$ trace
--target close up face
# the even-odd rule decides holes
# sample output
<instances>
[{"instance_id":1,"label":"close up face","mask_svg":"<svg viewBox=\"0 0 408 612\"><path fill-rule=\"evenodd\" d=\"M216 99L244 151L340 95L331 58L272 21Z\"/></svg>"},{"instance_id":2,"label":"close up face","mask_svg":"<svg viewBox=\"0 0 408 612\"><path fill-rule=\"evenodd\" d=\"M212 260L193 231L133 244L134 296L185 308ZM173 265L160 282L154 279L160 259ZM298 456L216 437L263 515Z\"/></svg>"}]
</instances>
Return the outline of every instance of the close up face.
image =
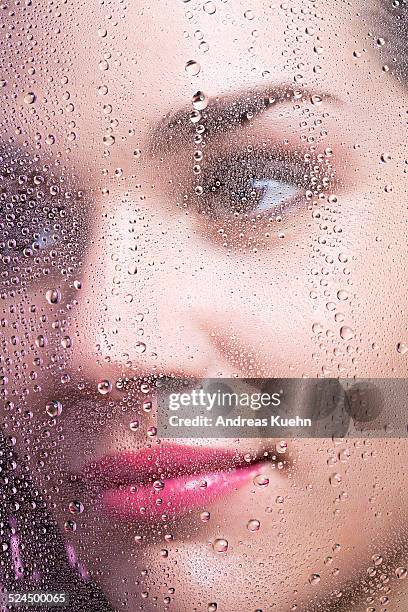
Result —
<instances>
[{"instance_id":1,"label":"close up face","mask_svg":"<svg viewBox=\"0 0 408 612\"><path fill-rule=\"evenodd\" d=\"M392 27L405 13L405 7L315 0L282 3L258 0L173 0L128 3L66 1L14 4L3 9L2 79L1 304L5 409L2 426L44 497L66 540L116 610L178 610L404 610L404 567L407 494L401 484L408 453L405 439L299 439L179 440L172 446L156 434L156 388L172 378L405 378L407 370L406 263L407 95ZM174 492L180 479L199 493L177 505Z\"/></svg>"}]
</instances>

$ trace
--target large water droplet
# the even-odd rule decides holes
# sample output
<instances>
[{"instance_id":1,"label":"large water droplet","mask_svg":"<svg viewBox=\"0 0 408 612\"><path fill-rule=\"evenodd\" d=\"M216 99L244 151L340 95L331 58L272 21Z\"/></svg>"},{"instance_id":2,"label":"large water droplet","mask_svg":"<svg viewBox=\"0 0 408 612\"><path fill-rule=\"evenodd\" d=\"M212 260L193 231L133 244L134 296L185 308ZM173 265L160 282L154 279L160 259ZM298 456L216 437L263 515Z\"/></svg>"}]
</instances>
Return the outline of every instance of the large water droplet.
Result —
<instances>
[{"instance_id":1,"label":"large water droplet","mask_svg":"<svg viewBox=\"0 0 408 612\"><path fill-rule=\"evenodd\" d=\"M216 11L216 7L214 3L210 0L206 2L205 2L203 6L204 11L208 14L214 14Z\"/></svg>"},{"instance_id":2,"label":"large water droplet","mask_svg":"<svg viewBox=\"0 0 408 612\"><path fill-rule=\"evenodd\" d=\"M406 568L404 567L400 567L395 570L395 574L398 579L404 579L406 578L408 573Z\"/></svg>"},{"instance_id":3,"label":"large water droplet","mask_svg":"<svg viewBox=\"0 0 408 612\"><path fill-rule=\"evenodd\" d=\"M333 487L336 487L340 485L342 481L342 478L340 474L338 473L333 473L330 477L329 479L330 483Z\"/></svg>"},{"instance_id":4,"label":"large water droplet","mask_svg":"<svg viewBox=\"0 0 408 612\"><path fill-rule=\"evenodd\" d=\"M84 507L82 503L78 500L74 500L69 503L69 511L73 514L80 514L84 511Z\"/></svg>"},{"instance_id":5,"label":"large water droplet","mask_svg":"<svg viewBox=\"0 0 408 612\"><path fill-rule=\"evenodd\" d=\"M269 485L269 478L262 474L258 474L260 475L256 475L253 480L254 483L257 487L264 488Z\"/></svg>"},{"instance_id":6,"label":"large water droplet","mask_svg":"<svg viewBox=\"0 0 408 612\"><path fill-rule=\"evenodd\" d=\"M46 291L45 297L49 304L54 305L60 302L61 300L61 294L59 290L60 289L50 289Z\"/></svg>"},{"instance_id":7,"label":"large water droplet","mask_svg":"<svg viewBox=\"0 0 408 612\"><path fill-rule=\"evenodd\" d=\"M142 342L137 342L135 345L136 352L139 354L143 354L146 350L146 344Z\"/></svg>"},{"instance_id":8,"label":"large water droplet","mask_svg":"<svg viewBox=\"0 0 408 612\"><path fill-rule=\"evenodd\" d=\"M195 76L200 73L201 68L200 64L196 61L194 60L190 60L185 64L185 69L186 73L190 76Z\"/></svg>"},{"instance_id":9,"label":"large water droplet","mask_svg":"<svg viewBox=\"0 0 408 612\"><path fill-rule=\"evenodd\" d=\"M408 344L400 342L400 343L397 344L397 352L403 355L407 353L408 351Z\"/></svg>"},{"instance_id":10,"label":"large water droplet","mask_svg":"<svg viewBox=\"0 0 408 612\"><path fill-rule=\"evenodd\" d=\"M259 521L255 519L251 519L247 524L247 529L252 532L258 531L260 528L260 521Z\"/></svg>"},{"instance_id":11,"label":"large water droplet","mask_svg":"<svg viewBox=\"0 0 408 612\"><path fill-rule=\"evenodd\" d=\"M222 538L217 538L213 543L213 550L218 553L225 553L228 549L229 544L227 540Z\"/></svg>"},{"instance_id":12,"label":"large water droplet","mask_svg":"<svg viewBox=\"0 0 408 612\"><path fill-rule=\"evenodd\" d=\"M320 575L316 573L314 573L309 576L309 583L312 585L317 585L320 581Z\"/></svg>"},{"instance_id":13,"label":"large water droplet","mask_svg":"<svg viewBox=\"0 0 408 612\"><path fill-rule=\"evenodd\" d=\"M354 333L352 329L350 327L346 326L342 326L340 330L340 335L342 339L346 340L350 340L354 337Z\"/></svg>"},{"instance_id":14,"label":"large water droplet","mask_svg":"<svg viewBox=\"0 0 408 612\"><path fill-rule=\"evenodd\" d=\"M199 111L204 110L208 105L208 98L202 91L198 91L193 97L192 101L193 105L194 108Z\"/></svg>"},{"instance_id":15,"label":"large water droplet","mask_svg":"<svg viewBox=\"0 0 408 612\"><path fill-rule=\"evenodd\" d=\"M29 92L25 94L23 100L24 98L24 103L29 105L33 104L36 100L36 96L34 92Z\"/></svg>"},{"instance_id":16,"label":"large water droplet","mask_svg":"<svg viewBox=\"0 0 408 612\"><path fill-rule=\"evenodd\" d=\"M70 532L75 532L77 527L76 522L72 520L67 520L64 525L64 527L65 531Z\"/></svg>"},{"instance_id":17,"label":"large water droplet","mask_svg":"<svg viewBox=\"0 0 408 612\"><path fill-rule=\"evenodd\" d=\"M98 390L100 394L105 395L109 393L112 389L112 385L110 381L107 379L102 379L98 384Z\"/></svg>"},{"instance_id":18,"label":"large water droplet","mask_svg":"<svg viewBox=\"0 0 408 612\"><path fill-rule=\"evenodd\" d=\"M52 418L54 418L61 415L62 411L62 403L57 400L53 400L46 404L46 413Z\"/></svg>"}]
</instances>

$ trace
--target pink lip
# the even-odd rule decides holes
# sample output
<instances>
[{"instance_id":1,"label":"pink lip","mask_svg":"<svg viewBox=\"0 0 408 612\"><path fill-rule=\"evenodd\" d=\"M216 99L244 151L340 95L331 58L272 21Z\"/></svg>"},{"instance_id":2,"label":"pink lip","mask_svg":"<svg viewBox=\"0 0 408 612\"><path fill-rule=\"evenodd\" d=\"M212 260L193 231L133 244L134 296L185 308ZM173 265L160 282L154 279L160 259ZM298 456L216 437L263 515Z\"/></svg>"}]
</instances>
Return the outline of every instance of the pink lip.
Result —
<instances>
[{"instance_id":1,"label":"pink lip","mask_svg":"<svg viewBox=\"0 0 408 612\"><path fill-rule=\"evenodd\" d=\"M196 508L205 507L212 502L239 489L261 472L262 465L259 458L250 464L239 454L231 450L170 444L151 449L144 449L137 452L126 452L107 456L96 463L90 465L83 471L83 476L88 483L96 488L102 497L103 506L107 513L125 521L152 522L169 520L183 515Z\"/></svg>"}]
</instances>

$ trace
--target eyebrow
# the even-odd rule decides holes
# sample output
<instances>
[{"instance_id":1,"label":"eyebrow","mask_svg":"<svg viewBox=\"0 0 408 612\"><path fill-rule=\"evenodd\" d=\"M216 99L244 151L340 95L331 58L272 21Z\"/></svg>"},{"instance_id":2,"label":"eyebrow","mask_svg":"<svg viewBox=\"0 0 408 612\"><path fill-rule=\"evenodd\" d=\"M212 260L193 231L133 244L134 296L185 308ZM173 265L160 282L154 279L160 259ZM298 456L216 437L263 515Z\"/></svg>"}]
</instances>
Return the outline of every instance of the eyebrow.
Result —
<instances>
[{"instance_id":1,"label":"eyebrow","mask_svg":"<svg viewBox=\"0 0 408 612\"><path fill-rule=\"evenodd\" d=\"M174 113L169 113L154 127L149 139L149 152L153 154L160 154L176 152L184 145L193 143L193 137L197 134L196 127L202 124L205 128L204 136L207 142L232 131L238 127L249 123L255 118L269 109L288 102L300 102L329 99L340 102L339 98L330 93L313 91L303 88L295 88L288 85L257 87L225 95L209 97L208 104L205 110L198 111L202 117L195 123L191 121L191 114L195 111L192 101L190 106L185 106Z\"/></svg>"}]
</instances>

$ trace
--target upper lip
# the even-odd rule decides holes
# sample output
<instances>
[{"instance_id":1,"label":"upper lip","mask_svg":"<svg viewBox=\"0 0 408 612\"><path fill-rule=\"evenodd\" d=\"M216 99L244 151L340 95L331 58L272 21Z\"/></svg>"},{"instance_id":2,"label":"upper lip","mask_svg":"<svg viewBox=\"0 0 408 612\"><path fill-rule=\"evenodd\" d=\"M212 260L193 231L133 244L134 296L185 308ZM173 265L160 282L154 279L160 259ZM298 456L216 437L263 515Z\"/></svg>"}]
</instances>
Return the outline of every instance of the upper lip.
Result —
<instances>
[{"instance_id":1,"label":"upper lip","mask_svg":"<svg viewBox=\"0 0 408 612\"><path fill-rule=\"evenodd\" d=\"M228 471L260 462L264 460L272 460L271 455L265 452L259 453L244 453L232 449L209 447L191 446L176 444L164 444L153 448L145 448L135 451L126 451L119 453L107 455L97 461L89 464L82 470L81 477L89 484L96 484L98 488L108 489L126 485L147 485L156 480L176 478L189 475L198 475L202 473Z\"/></svg>"}]
</instances>

